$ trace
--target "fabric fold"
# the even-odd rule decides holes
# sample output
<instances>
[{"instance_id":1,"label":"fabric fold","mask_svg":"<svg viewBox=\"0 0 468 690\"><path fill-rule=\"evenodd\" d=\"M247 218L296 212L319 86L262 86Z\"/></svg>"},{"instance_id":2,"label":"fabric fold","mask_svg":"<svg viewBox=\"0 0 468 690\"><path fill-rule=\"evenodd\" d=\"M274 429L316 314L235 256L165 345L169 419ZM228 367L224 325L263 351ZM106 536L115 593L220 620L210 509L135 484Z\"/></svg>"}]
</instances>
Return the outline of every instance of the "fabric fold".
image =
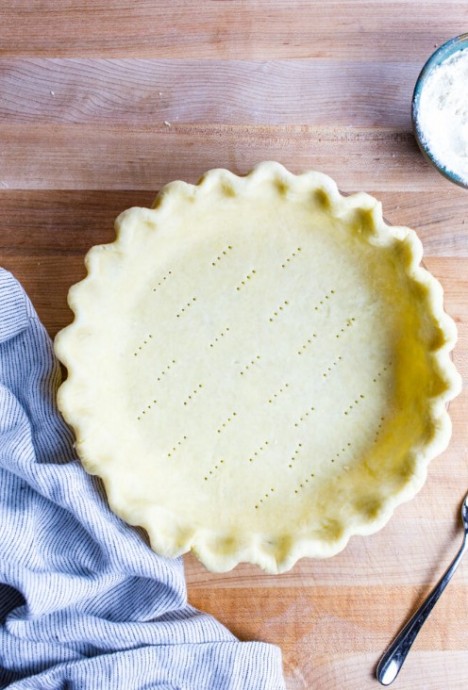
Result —
<instances>
[{"instance_id":1,"label":"fabric fold","mask_svg":"<svg viewBox=\"0 0 468 690\"><path fill-rule=\"evenodd\" d=\"M57 411L55 397L61 373L48 336L20 285L10 274L0 268L0 525L0 688L43 690L65 688L80 690L157 688L163 690L284 690L280 649L261 642L239 642L222 624L188 605L182 559L168 560L150 551L142 531L127 526L109 510L100 480L85 473L73 449L73 435Z\"/></svg>"}]
</instances>

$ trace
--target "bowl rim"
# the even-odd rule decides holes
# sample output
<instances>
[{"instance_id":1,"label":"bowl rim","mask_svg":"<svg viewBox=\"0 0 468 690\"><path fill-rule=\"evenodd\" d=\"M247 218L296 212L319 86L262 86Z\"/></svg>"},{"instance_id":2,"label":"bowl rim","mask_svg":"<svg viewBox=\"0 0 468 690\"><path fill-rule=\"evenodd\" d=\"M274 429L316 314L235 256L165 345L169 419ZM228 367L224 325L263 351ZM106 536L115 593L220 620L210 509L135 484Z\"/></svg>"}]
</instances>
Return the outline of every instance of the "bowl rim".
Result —
<instances>
[{"instance_id":1,"label":"bowl rim","mask_svg":"<svg viewBox=\"0 0 468 690\"><path fill-rule=\"evenodd\" d=\"M422 89L427 78L434 68L444 62L454 54L460 50L468 49L468 32L467 32L451 38L442 44L428 57L421 70L415 83L412 96L411 107L411 117L414 136L423 155L445 178L463 188L468 189L468 180L450 169L435 157L422 134L422 130L419 124L419 103Z\"/></svg>"}]
</instances>

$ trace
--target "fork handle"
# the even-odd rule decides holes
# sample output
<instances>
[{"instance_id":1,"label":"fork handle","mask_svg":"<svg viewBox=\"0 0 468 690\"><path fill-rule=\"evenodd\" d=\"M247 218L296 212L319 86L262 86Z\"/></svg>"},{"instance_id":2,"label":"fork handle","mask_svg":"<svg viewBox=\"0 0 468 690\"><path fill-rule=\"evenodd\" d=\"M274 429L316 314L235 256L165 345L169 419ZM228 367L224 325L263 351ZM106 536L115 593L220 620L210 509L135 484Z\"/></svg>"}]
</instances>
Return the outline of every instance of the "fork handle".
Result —
<instances>
[{"instance_id":1,"label":"fork handle","mask_svg":"<svg viewBox=\"0 0 468 690\"><path fill-rule=\"evenodd\" d=\"M378 664L376 671L377 678L382 685L387 686L393 682L398 674L414 641L425 621L448 584L457 568L468 545L468 540L465 534L462 546L452 562L437 584L422 604L407 623L384 654Z\"/></svg>"}]
</instances>

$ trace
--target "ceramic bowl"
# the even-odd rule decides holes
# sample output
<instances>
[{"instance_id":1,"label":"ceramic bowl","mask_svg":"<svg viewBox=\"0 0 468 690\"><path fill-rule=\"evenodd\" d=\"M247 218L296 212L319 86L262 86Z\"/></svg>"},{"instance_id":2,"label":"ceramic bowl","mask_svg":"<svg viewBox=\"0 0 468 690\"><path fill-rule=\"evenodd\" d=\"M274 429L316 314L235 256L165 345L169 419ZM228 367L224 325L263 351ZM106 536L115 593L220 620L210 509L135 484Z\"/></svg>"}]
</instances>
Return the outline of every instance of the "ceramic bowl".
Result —
<instances>
[{"instance_id":1,"label":"ceramic bowl","mask_svg":"<svg viewBox=\"0 0 468 690\"><path fill-rule=\"evenodd\" d=\"M428 145L420 124L420 100L422 91L430 75L435 68L444 62L455 53L464 49L468 49L468 32L451 39L440 46L429 58L422 69L416 82L412 99L412 121L414 134L420 149L427 160L445 177L452 182L464 188L468 188L467 181L451 170L446 167L441 161L437 160Z\"/></svg>"}]
</instances>

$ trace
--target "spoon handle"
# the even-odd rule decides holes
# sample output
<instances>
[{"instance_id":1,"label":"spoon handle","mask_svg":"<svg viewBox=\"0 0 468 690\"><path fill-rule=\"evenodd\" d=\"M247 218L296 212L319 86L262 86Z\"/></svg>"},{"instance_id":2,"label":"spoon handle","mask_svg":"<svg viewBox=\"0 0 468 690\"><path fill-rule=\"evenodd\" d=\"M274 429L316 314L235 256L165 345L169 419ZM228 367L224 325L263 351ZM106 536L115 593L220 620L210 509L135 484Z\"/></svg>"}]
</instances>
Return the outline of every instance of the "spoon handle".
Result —
<instances>
[{"instance_id":1,"label":"spoon handle","mask_svg":"<svg viewBox=\"0 0 468 690\"><path fill-rule=\"evenodd\" d=\"M458 553L442 577L426 599L407 623L384 654L377 667L376 674L377 678L381 684L386 686L391 684L397 676L416 637L424 623L454 574L468 545L466 534L463 543Z\"/></svg>"}]
</instances>

